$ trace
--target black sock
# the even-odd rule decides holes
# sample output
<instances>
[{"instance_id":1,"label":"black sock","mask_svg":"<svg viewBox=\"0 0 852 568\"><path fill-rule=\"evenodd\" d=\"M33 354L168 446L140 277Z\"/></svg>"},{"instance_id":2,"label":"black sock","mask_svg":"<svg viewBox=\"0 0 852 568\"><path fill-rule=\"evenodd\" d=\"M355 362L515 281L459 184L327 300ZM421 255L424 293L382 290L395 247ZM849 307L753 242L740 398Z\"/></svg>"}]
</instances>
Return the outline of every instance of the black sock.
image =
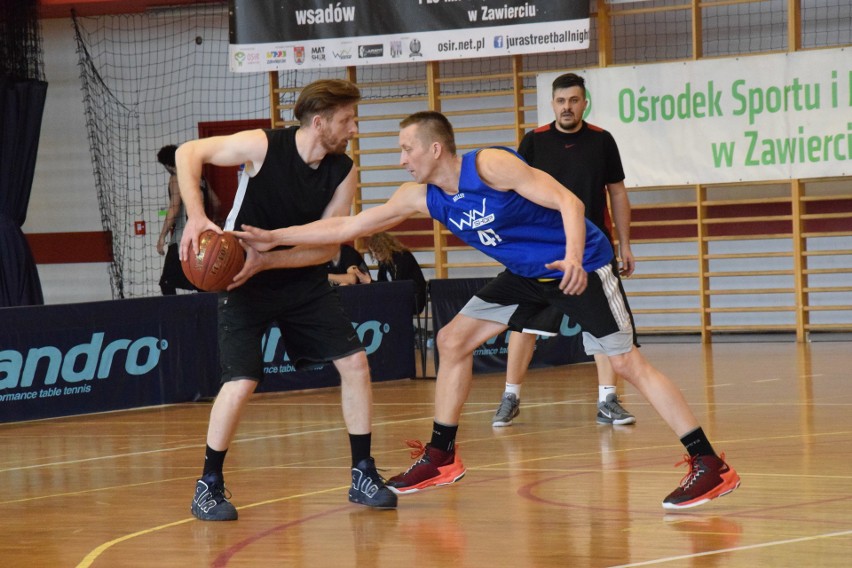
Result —
<instances>
[{"instance_id":1,"label":"black sock","mask_svg":"<svg viewBox=\"0 0 852 568\"><path fill-rule=\"evenodd\" d=\"M212 474L222 476L225 456L228 450L220 451L214 450L207 445L206 448L205 459L202 478Z\"/></svg>"},{"instance_id":2,"label":"black sock","mask_svg":"<svg viewBox=\"0 0 852 568\"><path fill-rule=\"evenodd\" d=\"M365 434L349 434L349 438L352 458L352 467L355 468L360 461L370 457L371 449L371 433Z\"/></svg>"},{"instance_id":3,"label":"black sock","mask_svg":"<svg viewBox=\"0 0 852 568\"><path fill-rule=\"evenodd\" d=\"M681 437L680 440L688 452L690 456L703 455L716 455L714 450L700 426L694 430Z\"/></svg>"},{"instance_id":4,"label":"black sock","mask_svg":"<svg viewBox=\"0 0 852 568\"><path fill-rule=\"evenodd\" d=\"M448 452L452 451L458 428L458 425L450 426L441 424L437 422L433 422L433 430L430 445L435 448Z\"/></svg>"}]
</instances>

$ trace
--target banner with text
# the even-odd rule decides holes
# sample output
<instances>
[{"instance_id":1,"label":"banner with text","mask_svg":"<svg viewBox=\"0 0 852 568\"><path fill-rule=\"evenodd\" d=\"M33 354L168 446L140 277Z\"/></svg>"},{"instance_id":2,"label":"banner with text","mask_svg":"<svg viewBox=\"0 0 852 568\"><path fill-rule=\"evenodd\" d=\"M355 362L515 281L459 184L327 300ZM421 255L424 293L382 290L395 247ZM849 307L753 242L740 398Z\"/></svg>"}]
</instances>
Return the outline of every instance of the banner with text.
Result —
<instances>
[{"instance_id":1,"label":"banner with text","mask_svg":"<svg viewBox=\"0 0 852 568\"><path fill-rule=\"evenodd\" d=\"M0 309L0 423L192 401L216 396L220 385L217 336L217 294L210 293L75 304ZM343 305L360 340L364 343L374 382L416 376L413 325L414 285L409 280L338 288ZM289 360L280 328L272 326L258 347L264 351L265 379L258 392L303 389L340 385L339 375L331 364L312 370L296 370Z\"/></svg>"},{"instance_id":2,"label":"banner with text","mask_svg":"<svg viewBox=\"0 0 852 568\"><path fill-rule=\"evenodd\" d=\"M393 0L294 0L286 2L260 2L256 0L231 0L229 67L233 72L255 72L452 59L585 49L589 43L589 0Z\"/></svg>"},{"instance_id":3,"label":"banner with text","mask_svg":"<svg viewBox=\"0 0 852 568\"><path fill-rule=\"evenodd\" d=\"M852 175L852 48L842 48L734 58L583 70L590 104L585 119L613 133L621 152L628 186L656 186L844 176ZM537 76L538 115L540 124L552 122L551 83L559 73L550 73Z\"/></svg>"},{"instance_id":4,"label":"banner with text","mask_svg":"<svg viewBox=\"0 0 852 568\"><path fill-rule=\"evenodd\" d=\"M213 293L49 306L2 309L0 332L0 423L189 401L210 395L206 381L211 378L215 385L219 370L216 331L216 297Z\"/></svg>"}]
</instances>

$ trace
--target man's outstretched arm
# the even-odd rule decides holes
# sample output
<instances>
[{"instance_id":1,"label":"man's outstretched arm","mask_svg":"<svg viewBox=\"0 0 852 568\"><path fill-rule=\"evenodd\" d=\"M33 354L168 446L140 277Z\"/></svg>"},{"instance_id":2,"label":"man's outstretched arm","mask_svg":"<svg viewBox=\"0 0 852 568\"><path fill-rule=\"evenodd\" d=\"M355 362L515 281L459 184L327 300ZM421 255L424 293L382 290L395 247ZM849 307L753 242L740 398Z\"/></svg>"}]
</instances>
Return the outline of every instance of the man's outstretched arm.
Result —
<instances>
[{"instance_id":1,"label":"man's outstretched arm","mask_svg":"<svg viewBox=\"0 0 852 568\"><path fill-rule=\"evenodd\" d=\"M410 217L418 213L429 213L426 204L426 185L407 183L400 187L386 203L365 210L354 216L325 218L308 224L272 230L264 230L244 225L241 231L235 231L236 236L241 239L254 249L261 252L268 251L279 246L310 245L324 245L341 243L390 229Z\"/></svg>"}]
</instances>

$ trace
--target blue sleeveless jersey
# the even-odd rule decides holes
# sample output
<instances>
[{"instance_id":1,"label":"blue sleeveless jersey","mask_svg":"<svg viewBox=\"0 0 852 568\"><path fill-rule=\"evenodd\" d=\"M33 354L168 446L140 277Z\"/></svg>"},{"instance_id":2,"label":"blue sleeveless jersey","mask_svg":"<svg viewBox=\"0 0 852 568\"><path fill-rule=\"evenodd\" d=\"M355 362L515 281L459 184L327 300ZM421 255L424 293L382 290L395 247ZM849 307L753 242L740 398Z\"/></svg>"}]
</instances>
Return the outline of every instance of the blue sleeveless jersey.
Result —
<instances>
[{"instance_id":1,"label":"blue sleeveless jersey","mask_svg":"<svg viewBox=\"0 0 852 568\"><path fill-rule=\"evenodd\" d=\"M470 246L481 251L502 264L515 274L531 278L550 278L561 279L563 272L546 269L545 264L565 258L566 240L562 217L559 211L541 206L523 197L515 191L498 191L485 184L476 170L476 150L463 155L458 194L449 195L433 184L427 184L427 205L431 216L443 224L454 234ZM613 251L605 235L586 218L586 238L582 266L588 273L612 262ZM501 148L516 155L513 150Z\"/></svg>"}]
</instances>

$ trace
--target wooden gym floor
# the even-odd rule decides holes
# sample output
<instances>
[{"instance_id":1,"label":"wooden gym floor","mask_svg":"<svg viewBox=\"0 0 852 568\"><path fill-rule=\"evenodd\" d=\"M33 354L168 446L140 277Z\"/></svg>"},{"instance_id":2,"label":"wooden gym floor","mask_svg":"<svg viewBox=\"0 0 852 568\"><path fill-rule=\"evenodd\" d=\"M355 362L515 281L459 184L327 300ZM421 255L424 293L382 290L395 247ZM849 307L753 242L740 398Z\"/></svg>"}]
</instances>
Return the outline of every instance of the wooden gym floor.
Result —
<instances>
[{"instance_id":1,"label":"wooden gym floor","mask_svg":"<svg viewBox=\"0 0 852 568\"><path fill-rule=\"evenodd\" d=\"M335 389L258 396L251 404L226 461L226 478L241 520L231 523L204 523L191 518L189 504L202 463L209 404L196 403L0 426L1 567L266 567L475 567L722 566L726 567L849 566L852 547L852 354L852 342L804 343L645 344L644 355L679 384L715 446L741 475L743 485L734 493L687 512L667 513L659 501L678 484L686 469L673 467L683 454L679 442L631 386L621 385L622 401L639 419L636 426L612 427L595 424L596 383L593 364L533 370L523 388L521 413L513 427L493 430L489 423L504 386L501 374L477 376L459 431L460 451L469 472L459 484L402 497L397 511L375 511L347 503L349 450ZM411 465L404 439L429 439L434 381L416 380L376 384L373 446L378 465L388 477Z\"/></svg>"}]
</instances>

